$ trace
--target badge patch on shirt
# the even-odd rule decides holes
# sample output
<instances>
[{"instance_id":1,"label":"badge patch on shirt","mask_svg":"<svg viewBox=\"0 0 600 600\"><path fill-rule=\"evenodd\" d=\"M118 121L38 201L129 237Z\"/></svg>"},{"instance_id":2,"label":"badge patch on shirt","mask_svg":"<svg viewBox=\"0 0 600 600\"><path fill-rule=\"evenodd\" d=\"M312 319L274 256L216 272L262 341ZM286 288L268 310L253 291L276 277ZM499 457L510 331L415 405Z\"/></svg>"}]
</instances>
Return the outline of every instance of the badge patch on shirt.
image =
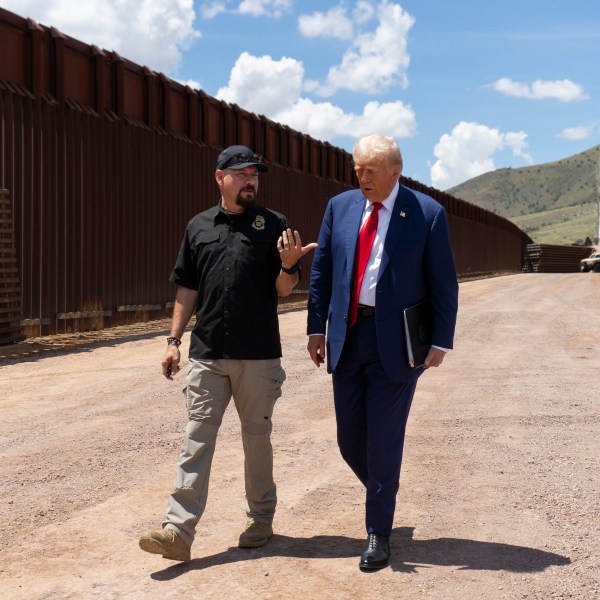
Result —
<instances>
[{"instance_id":1,"label":"badge patch on shirt","mask_svg":"<svg viewBox=\"0 0 600 600\"><path fill-rule=\"evenodd\" d=\"M257 230L263 230L265 227L265 220L263 216L258 214L255 218L254 222L252 223L252 227Z\"/></svg>"}]
</instances>

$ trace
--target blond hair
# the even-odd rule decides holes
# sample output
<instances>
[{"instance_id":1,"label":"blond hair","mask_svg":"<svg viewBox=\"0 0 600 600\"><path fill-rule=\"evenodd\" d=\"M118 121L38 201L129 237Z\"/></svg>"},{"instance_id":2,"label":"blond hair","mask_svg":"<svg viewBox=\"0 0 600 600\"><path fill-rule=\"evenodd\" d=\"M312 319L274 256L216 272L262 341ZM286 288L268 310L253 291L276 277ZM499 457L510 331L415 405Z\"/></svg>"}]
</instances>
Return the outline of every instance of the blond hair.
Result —
<instances>
[{"instance_id":1,"label":"blond hair","mask_svg":"<svg viewBox=\"0 0 600 600\"><path fill-rule=\"evenodd\" d=\"M379 134L372 134L367 136L360 138L354 147L352 153L354 163L385 163L391 166L399 165L402 172L403 162L400 149L393 138Z\"/></svg>"}]
</instances>

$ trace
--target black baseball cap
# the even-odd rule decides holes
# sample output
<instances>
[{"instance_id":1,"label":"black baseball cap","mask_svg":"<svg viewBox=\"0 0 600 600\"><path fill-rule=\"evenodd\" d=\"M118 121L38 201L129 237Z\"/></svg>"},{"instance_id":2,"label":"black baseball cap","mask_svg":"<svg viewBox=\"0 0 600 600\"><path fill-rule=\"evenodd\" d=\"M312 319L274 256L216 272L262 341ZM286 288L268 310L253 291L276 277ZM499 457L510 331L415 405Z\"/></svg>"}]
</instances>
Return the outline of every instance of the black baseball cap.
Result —
<instances>
[{"instance_id":1,"label":"black baseball cap","mask_svg":"<svg viewBox=\"0 0 600 600\"><path fill-rule=\"evenodd\" d=\"M267 167L263 162L263 157L244 145L235 145L227 148L221 152L217 160L216 166L216 170L231 169L242 169L249 166L256 166L259 172L267 172Z\"/></svg>"}]
</instances>

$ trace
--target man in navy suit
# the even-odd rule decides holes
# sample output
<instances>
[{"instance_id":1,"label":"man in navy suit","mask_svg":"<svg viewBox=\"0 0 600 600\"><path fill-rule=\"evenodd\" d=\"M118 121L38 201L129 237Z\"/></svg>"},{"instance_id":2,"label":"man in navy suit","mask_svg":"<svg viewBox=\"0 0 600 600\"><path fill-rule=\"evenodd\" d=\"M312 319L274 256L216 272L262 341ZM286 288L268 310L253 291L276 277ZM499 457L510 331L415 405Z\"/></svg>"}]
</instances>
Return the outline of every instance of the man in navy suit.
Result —
<instances>
[{"instance_id":1,"label":"man in navy suit","mask_svg":"<svg viewBox=\"0 0 600 600\"><path fill-rule=\"evenodd\" d=\"M446 213L443 207L429 196L401 185L402 159L400 150L392 138L380 135L370 135L359 140L353 151L354 166L360 189L345 192L331 199L327 205L312 266L308 310L308 352L317 367L327 359L327 369L332 375L338 442L341 454L366 489L366 515L367 545L359 564L361 570L375 570L387 566L390 555L389 538L392 528L399 481L406 424L418 377L428 368L440 366L448 350L452 348L458 302L458 287ZM433 314L432 344L422 367L410 368L404 341L403 309L414 305L425 299L430 299ZM362 241L371 219L372 238L366 250ZM364 272L356 284L358 263L363 263Z\"/></svg>"}]
</instances>

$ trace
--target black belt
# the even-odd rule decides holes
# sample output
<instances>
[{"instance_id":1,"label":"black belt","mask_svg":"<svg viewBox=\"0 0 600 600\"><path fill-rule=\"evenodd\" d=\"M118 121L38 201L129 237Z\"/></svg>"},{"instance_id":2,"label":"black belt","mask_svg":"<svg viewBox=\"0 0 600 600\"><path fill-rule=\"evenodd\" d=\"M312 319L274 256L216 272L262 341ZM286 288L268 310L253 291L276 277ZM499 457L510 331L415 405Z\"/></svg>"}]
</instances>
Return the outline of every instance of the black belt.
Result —
<instances>
[{"instance_id":1,"label":"black belt","mask_svg":"<svg viewBox=\"0 0 600 600\"><path fill-rule=\"evenodd\" d=\"M370 317L375 315L375 308L374 306L370 306L359 304L358 307L358 316L361 317Z\"/></svg>"}]
</instances>

